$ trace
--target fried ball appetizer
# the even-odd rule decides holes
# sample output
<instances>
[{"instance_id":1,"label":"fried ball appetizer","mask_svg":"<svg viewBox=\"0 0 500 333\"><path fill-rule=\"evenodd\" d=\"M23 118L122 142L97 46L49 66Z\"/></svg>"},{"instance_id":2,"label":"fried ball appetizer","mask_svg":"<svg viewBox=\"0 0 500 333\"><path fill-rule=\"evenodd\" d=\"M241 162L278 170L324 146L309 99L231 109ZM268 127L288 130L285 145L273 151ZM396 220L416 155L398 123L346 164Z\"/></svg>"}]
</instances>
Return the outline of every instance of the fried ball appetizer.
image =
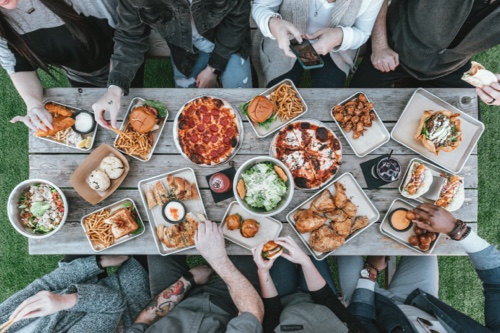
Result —
<instances>
[{"instance_id":1,"label":"fried ball appetizer","mask_svg":"<svg viewBox=\"0 0 500 333\"><path fill-rule=\"evenodd\" d=\"M226 218L226 225L229 231L230 230L234 230L239 229L242 221L242 217L238 214L232 214Z\"/></svg>"},{"instance_id":2,"label":"fried ball appetizer","mask_svg":"<svg viewBox=\"0 0 500 333\"><path fill-rule=\"evenodd\" d=\"M259 230L259 224L256 220L252 219L249 219L242 222L240 231L242 236L246 238L251 238L255 236Z\"/></svg>"}]
</instances>

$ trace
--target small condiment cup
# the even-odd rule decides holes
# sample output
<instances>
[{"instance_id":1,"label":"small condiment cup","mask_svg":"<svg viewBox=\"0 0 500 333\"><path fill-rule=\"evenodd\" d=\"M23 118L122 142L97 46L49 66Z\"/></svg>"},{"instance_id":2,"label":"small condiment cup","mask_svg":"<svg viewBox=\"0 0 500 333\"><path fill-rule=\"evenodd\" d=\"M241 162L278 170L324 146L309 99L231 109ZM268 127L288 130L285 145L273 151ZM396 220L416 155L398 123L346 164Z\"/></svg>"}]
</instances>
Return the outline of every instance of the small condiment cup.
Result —
<instances>
[{"instance_id":1,"label":"small condiment cup","mask_svg":"<svg viewBox=\"0 0 500 333\"><path fill-rule=\"evenodd\" d=\"M162 207L162 215L164 219L168 222L172 224L177 224L183 221L187 213L185 205L180 201L175 199L174 199L165 203ZM169 208L167 207L173 203L177 203L181 205L184 211L184 212L180 217L179 219L174 221L174 220L169 219L166 213L166 209Z\"/></svg>"},{"instance_id":2,"label":"small condiment cup","mask_svg":"<svg viewBox=\"0 0 500 333\"><path fill-rule=\"evenodd\" d=\"M94 114L88 111L82 110L80 111L74 111L72 116L75 120L75 124L72 127L74 131L80 134L86 134L90 133L94 130L96 126L96 122L94 118ZM77 130L76 126L77 122L77 116L83 113L87 114L89 115L92 122L92 125L88 131L81 131Z\"/></svg>"},{"instance_id":3,"label":"small condiment cup","mask_svg":"<svg viewBox=\"0 0 500 333\"><path fill-rule=\"evenodd\" d=\"M400 232L405 232L411 229L413 225L413 221L409 221L409 223L407 227L403 229L400 229L396 228L392 221L393 216L395 212L402 211L407 212L408 210L409 209L402 208L399 208L395 209L389 214L388 221L390 225L395 231Z\"/></svg>"}]
</instances>

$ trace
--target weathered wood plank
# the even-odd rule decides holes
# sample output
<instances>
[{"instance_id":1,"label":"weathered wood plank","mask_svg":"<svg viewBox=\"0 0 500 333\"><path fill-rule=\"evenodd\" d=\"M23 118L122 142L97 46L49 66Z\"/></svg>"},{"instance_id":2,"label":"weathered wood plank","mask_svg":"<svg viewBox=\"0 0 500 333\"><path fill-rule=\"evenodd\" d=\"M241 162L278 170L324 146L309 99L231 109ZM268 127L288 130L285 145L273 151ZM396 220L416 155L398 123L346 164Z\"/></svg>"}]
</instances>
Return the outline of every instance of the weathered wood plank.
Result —
<instances>
[{"instance_id":1,"label":"weathered wood plank","mask_svg":"<svg viewBox=\"0 0 500 333\"><path fill-rule=\"evenodd\" d=\"M126 189L128 190L118 190L109 197L100 203L94 206L90 205L84 200L73 190L62 190L67 197L69 206L68 221L80 221L83 216L125 198L131 198L137 204L141 217L147 221L147 215L138 191L136 190ZM396 189L388 189L386 190L365 190L365 192L380 213L380 221L382 220L394 198L403 198ZM201 189L201 196L203 201L209 218L215 221L220 221L223 217L229 203L235 199L230 199L217 203L214 202L209 189ZM466 190L466 200L463 207L454 213L456 217L468 222L473 222L477 221L477 190ZM297 191L288 208L274 217L280 221L286 222L286 214L306 200L314 194L314 192ZM409 199L405 200L418 206L418 202Z\"/></svg>"},{"instance_id":2,"label":"weathered wood plank","mask_svg":"<svg viewBox=\"0 0 500 333\"><path fill-rule=\"evenodd\" d=\"M128 175L122 184L122 187L136 187L138 181L171 171L186 167L192 167L195 171L200 186L206 188L208 187L205 176L227 168L228 164L212 168L204 168L194 165L179 155L154 155L150 161L146 163L129 158L130 170ZM55 182L58 186L67 187L71 187L69 180L74 171L88 155L67 155L30 155L30 177L45 179ZM360 165L360 163L370 160L377 156L371 155L359 158L353 155L345 155L339 173L351 172L362 187L366 187L366 183ZM460 175L464 178L466 188L477 188L478 184L477 177L477 155L473 155L469 159ZM232 161L237 168L249 159L256 156L252 155L237 154ZM420 156L416 155L396 155L396 157L400 162L405 171L410 160ZM390 188L397 188L399 185L398 181L384 186ZM268 155L268 152L261 152L260 155Z\"/></svg>"},{"instance_id":3,"label":"weathered wood plank","mask_svg":"<svg viewBox=\"0 0 500 333\"><path fill-rule=\"evenodd\" d=\"M95 254L90 246L81 226L76 223L69 223L62 228L61 231L48 238L40 240L29 239L29 253L33 255L48 254ZM411 255L418 255L418 253L406 247L383 235L379 230L379 223L376 223L335 252L335 255ZM148 223L144 234L137 238L123 244L102 252L100 254L145 254L156 255L158 254L151 231L149 223ZM467 255L458 243L451 240L447 237L441 237L440 241L433 252L433 255ZM280 236L285 236L289 235L296 240L303 250L308 251L302 242L295 233L290 225L284 224ZM227 251L231 254L236 255L250 255L250 251L228 241ZM198 254L195 248L182 252L182 254ZM477 225L472 222L471 227L476 231Z\"/></svg>"}]
</instances>

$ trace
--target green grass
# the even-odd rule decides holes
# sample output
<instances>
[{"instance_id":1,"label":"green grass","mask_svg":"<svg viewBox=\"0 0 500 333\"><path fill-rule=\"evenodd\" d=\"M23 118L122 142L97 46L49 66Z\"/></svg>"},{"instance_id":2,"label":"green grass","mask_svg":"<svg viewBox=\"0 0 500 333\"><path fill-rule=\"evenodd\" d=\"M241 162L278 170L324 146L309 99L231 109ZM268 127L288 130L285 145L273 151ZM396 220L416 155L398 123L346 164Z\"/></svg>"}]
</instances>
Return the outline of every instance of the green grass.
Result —
<instances>
[{"instance_id":1,"label":"green grass","mask_svg":"<svg viewBox=\"0 0 500 333\"><path fill-rule=\"evenodd\" d=\"M28 256L27 241L10 226L6 212L6 204L9 193L16 184L28 178L28 130L20 124L12 125L8 121L16 115L26 113L25 107L5 72L0 71L0 114L2 153L0 160L0 202L4 203L0 207L0 286L0 302L35 279L54 269L61 256ZM500 228L496 225L500 218L500 210L497 203L498 185L500 181L500 173L496 172L497 163L500 159L500 150L497 145L500 140L500 108L487 106L481 102L481 120L485 123L486 129L479 143L479 233L491 243L500 243ZM440 298L455 308L469 315L480 322L484 322L483 307L484 303L481 284L467 257L440 257ZM170 63L165 60L148 60L146 66L145 87L173 87ZM477 55L475 59L496 73L500 73L500 46ZM56 82L46 75L42 75L42 80L45 87L57 87L68 86L67 81L58 74L59 81ZM201 262L200 258L192 257L190 264ZM303 85L308 86L307 80ZM334 270L334 264L330 261Z\"/></svg>"}]
</instances>

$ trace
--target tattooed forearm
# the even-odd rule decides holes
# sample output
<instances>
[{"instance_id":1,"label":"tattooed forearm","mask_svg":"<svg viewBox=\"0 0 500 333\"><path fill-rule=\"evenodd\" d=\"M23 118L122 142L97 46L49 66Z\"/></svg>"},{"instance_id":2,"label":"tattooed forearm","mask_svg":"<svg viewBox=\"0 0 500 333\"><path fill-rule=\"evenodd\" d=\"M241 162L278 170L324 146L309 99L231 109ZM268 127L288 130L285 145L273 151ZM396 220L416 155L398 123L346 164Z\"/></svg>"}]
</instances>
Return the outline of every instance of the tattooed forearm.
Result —
<instances>
[{"instance_id":1,"label":"tattooed forearm","mask_svg":"<svg viewBox=\"0 0 500 333\"><path fill-rule=\"evenodd\" d=\"M173 310L178 303L181 302L187 292L191 287L190 283L182 277L179 280L156 296L148 303L135 321L137 323L145 323L150 325L164 317Z\"/></svg>"}]
</instances>

